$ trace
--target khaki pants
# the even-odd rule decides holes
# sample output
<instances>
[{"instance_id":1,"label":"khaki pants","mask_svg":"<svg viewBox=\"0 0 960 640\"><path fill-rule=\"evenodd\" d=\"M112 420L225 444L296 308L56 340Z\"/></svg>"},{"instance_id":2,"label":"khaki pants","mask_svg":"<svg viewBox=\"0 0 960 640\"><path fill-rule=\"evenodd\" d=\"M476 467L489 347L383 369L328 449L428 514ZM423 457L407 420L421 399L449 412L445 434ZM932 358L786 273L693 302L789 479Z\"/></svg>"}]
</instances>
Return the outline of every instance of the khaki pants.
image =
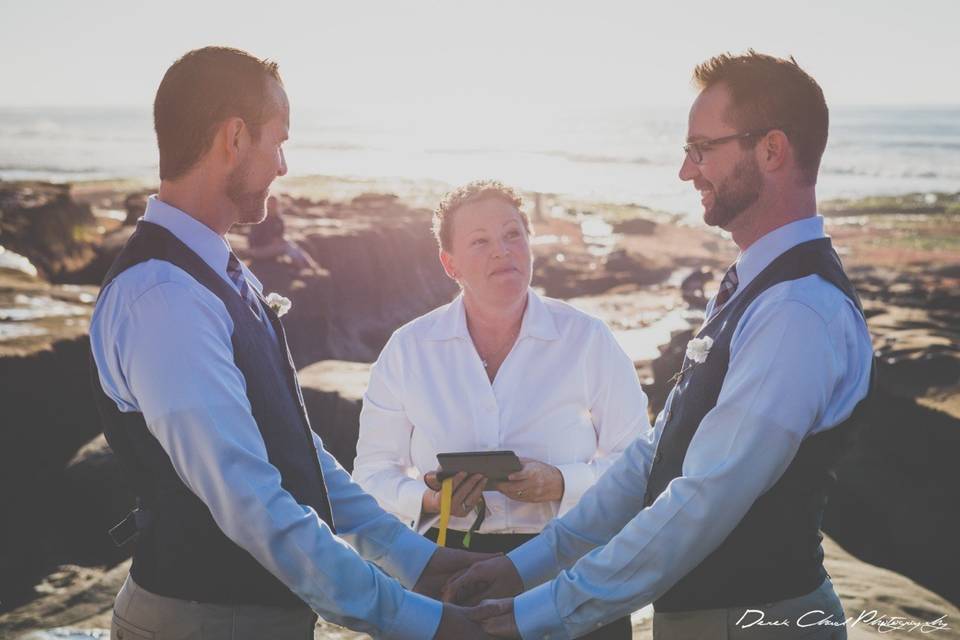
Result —
<instances>
[{"instance_id":1,"label":"khaki pants","mask_svg":"<svg viewBox=\"0 0 960 640\"><path fill-rule=\"evenodd\" d=\"M829 579L825 579L819 588L804 596L762 605L755 607L703 610L674 613L655 613L653 619L653 635L655 640L845 640L847 636L846 626L842 624L846 618L841 603Z\"/></svg>"},{"instance_id":2,"label":"khaki pants","mask_svg":"<svg viewBox=\"0 0 960 640\"><path fill-rule=\"evenodd\" d=\"M261 640L266 638L280 640L313 640L317 615L307 607L296 609L250 605L223 605L198 603L160 596L141 588L128 576L116 598L111 627L111 640Z\"/></svg>"}]
</instances>

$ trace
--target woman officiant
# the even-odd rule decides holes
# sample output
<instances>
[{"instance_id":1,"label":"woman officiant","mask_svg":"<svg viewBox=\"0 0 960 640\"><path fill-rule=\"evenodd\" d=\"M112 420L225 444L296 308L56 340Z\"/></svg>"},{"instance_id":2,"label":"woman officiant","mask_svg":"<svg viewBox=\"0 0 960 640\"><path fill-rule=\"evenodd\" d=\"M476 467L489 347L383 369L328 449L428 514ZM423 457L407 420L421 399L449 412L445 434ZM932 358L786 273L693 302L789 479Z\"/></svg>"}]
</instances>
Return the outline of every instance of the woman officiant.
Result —
<instances>
[{"instance_id":1,"label":"woman officiant","mask_svg":"<svg viewBox=\"0 0 960 640\"><path fill-rule=\"evenodd\" d=\"M373 367L363 404L353 477L390 512L435 541L440 498L435 477L439 452L513 450L521 459L523 469L495 487L480 475L455 477L447 546L463 548L467 534L471 551L509 551L538 534L548 521L567 512L614 462L633 439L650 428L646 400L632 362L603 322L560 301L540 296L531 289L532 261L529 221L517 192L497 182L478 180L446 194L433 216L443 270L460 285L461 293L451 302L412 321L394 332ZM631 636L628 616L601 629L607 638Z\"/></svg>"}]
</instances>

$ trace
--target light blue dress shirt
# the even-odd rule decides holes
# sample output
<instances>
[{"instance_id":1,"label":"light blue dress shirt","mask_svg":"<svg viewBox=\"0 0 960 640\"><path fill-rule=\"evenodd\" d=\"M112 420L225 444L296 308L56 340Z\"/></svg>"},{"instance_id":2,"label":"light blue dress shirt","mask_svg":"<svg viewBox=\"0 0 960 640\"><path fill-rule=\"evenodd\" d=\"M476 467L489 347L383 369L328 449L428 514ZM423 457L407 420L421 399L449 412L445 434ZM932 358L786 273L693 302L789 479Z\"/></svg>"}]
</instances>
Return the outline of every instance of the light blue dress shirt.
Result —
<instances>
[{"instance_id":1,"label":"light blue dress shirt","mask_svg":"<svg viewBox=\"0 0 960 640\"><path fill-rule=\"evenodd\" d=\"M871 340L862 316L845 294L815 275L771 286L749 305L732 338L729 367L715 408L706 414L689 446L679 478L675 478L648 509L642 505L655 450L674 397L672 392L653 429L637 439L567 515L550 523L538 537L508 554L529 590L515 599L514 615L523 638L569 638L651 603L702 561L734 529L757 498L773 486L791 462L804 438L845 421L868 391L872 352ZM782 226L755 242L737 258L738 294L774 259L797 244L824 236L823 217L813 216Z\"/></svg>"},{"instance_id":2,"label":"light blue dress shirt","mask_svg":"<svg viewBox=\"0 0 960 640\"><path fill-rule=\"evenodd\" d=\"M141 411L148 427L169 456L179 477L209 508L219 527L325 619L375 636L419 640L434 636L442 613L441 603L403 589L413 586L437 547L382 510L350 477L314 436L338 532L334 534L312 509L301 505L281 487L279 471L270 463L247 397L244 378L234 362L231 341L233 323L221 300L176 265L152 259L125 270L103 290L91 320L91 344L103 389L123 412ZM226 270L230 248L225 239L192 217L152 196L143 219L168 229L232 285ZM262 291L262 284L244 267L249 284ZM396 577L391 578L370 562Z\"/></svg>"}]
</instances>

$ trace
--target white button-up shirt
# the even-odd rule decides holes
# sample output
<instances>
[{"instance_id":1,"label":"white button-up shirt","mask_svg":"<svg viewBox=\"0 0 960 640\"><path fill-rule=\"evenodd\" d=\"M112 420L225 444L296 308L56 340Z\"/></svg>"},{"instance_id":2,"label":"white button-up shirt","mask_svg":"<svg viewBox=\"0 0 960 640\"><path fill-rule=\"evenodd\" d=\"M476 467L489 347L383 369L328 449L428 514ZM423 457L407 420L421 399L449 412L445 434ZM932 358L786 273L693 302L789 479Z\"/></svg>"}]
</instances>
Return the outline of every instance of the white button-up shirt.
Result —
<instances>
[{"instance_id":1,"label":"white button-up shirt","mask_svg":"<svg viewBox=\"0 0 960 640\"><path fill-rule=\"evenodd\" d=\"M537 533L550 519L571 509L637 435L651 430L647 413L647 399L640 386L634 366L603 322L561 301L541 297L531 290L517 340L491 383L468 332L462 296L396 330L373 367L360 418L360 431L353 477L388 510L422 533L437 521L436 515L420 520L422 496L426 488L421 476L438 467L437 452L506 450L553 465L563 474L564 494L561 501L537 503L515 501L494 490L484 492L489 511L480 531L486 533ZM475 516L451 517L450 528L467 531Z\"/></svg>"},{"instance_id":2,"label":"white button-up shirt","mask_svg":"<svg viewBox=\"0 0 960 640\"><path fill-rule=\"evenodd\" d=\"M281 485L279 471L271 464L247 397L243 375L235 365L231 340L233 322L221 300L182 269L166 261L148 260L123 271L102 292L92 318L90 338L102 388L122 412L142 412L149 430L167 453L180 479L207 505L219 528L324 618L378 636L416 640L432 637L440 621L441 604L403 589L414 585L436 547L388 514L357 486L313 434L339 535L335 535L313 510L298 503ZM226 270L230 248L222 237L189 215L152 197L143 218L172 232L234 288ZM250 285L262 290L260 282L244 266L244 273ZM390 578L363 557L373 561L400 580Z\"/></svg>"},{"instance_id":3,"label":"white button-up shirt","mask_svg":"<svg viewBox=\"0 0 960 640\"><path fill-rule=\"evenodd\" d=\"M673 400L672 392L651 433L637 439L569 514L549 525L541 535L508 554L529 590L516 598L514 615L523 638L570 638L592 629L596 621L608 621L648 605L694 568L728 536L757 498L773 486L792 461L804 438L842 423L868 391L873 347L862 315L842 292L815 274L769 287L750 304L732 336L729 366L716 406L704 417L684 457L682 472L647 509L642 505L654 454ZM815 215L780 227L753 243L737 260L738 294L778 256L802 242L824 237L823 219Z\"/></svg>"}]
</instances>

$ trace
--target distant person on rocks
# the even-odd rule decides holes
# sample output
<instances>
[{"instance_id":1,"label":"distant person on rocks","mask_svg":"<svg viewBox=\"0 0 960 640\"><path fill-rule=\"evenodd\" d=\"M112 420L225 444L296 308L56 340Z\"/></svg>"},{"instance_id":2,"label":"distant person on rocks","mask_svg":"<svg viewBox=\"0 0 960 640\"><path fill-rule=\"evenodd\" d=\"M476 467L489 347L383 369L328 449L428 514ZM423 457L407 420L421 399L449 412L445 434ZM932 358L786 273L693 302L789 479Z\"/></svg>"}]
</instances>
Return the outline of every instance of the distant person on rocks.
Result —
<instances>
[{"instance_id":1,"label":"distant person on rocks","mask_svg":"<svg viewBox=\"0 0 960 640\"><path fill-rule=\"evenodd\" d=\"M296 271L307 269L316 274L322 270L313 258L293 241L285 238L285 227L279 201L276 196L272 195L267 198L267 216L262 222L252 227L249 231L247 256L254 259L288 259Z\"/></svg>"},{"instance_id":2,"label":"distant person on rocks","mask_svg":"<svg viewBox=\"0 0 960 640\"><path fill-rule=\"evenodd\" d=\"M138 498L138 508L110 533L119 545L136 536L132 567L114 606L111 638L312 638L318 612L329 620L382 638L476 638L483 634L458 608L432 599L448 576L487 556L437 547L383 510L350 479L311 430L281 321L264 299L259 281L238 259L224 237L233 225L262 222L270 184L287 171L283 148L289 128L289 106L276 64L235 49L210 47L188 52L167 70L155 96L154 117L160 155L160 189L106 277L91 321L92 382L107 439Z\"/></svg>"},{"instance_id":3,"label":"distant person on rocks","mask_svg":"<svg viewBox=\"0 0 960 640\"><path fill-rule=\"evenodd\" d=\"M124 201L124 205L126 216L123 225L128 226L136 225L138 221L143 215L145 211L147 203L147 195L140 193L135 193L127 196Z\"/></svg>"},{"instance_id":4,"label":"distant person on rocks","mask_svg":"<svg viewBox=\"0 0 960 640\"><path fill-rule=\"evenodd\" d=\"M873 376L872 347L861 305L818 215L815 185L827 138L828 111L820 86L794 62L750 51L743 55L721 54L696 67L694 77L701 90L690 111L680 176L701 193L705 223L728 231L741 252L707 306L705 322L690 345L674 386L652 432L636 440L569 513L547 525L542 534L505 556L475 564L447 587L446 597L467 603L494 597L470 613L498 637L571 638L653 602L653 633L655 640L772 639L838 640L846 637L844 608L823 565L820 528L828 495L836 481L834 470L862 417Z\"/></svg>"}]
</instances>

